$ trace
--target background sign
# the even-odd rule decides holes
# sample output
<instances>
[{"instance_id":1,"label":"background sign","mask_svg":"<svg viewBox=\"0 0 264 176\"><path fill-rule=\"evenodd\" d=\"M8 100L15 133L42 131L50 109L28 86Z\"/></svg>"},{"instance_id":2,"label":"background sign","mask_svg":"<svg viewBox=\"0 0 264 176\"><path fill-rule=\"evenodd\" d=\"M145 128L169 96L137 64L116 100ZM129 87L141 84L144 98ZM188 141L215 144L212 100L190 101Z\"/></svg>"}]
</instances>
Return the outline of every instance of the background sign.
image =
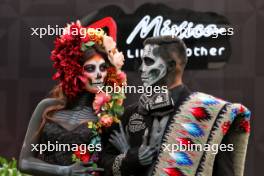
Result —
<instances>
[{"instance_id":1,"label":"background sign","mask_svg":"<svg viewBox=\"0 0 264 176\"><path fill-rule=\"evenodd\" d=\"M189 60L187 67L187 69L196 69L221 68L229 59L231 52L230 37L234 32L232 27L230 27L228 20L223 16L210 12L196 12L191 10L183 9L176 10L168 7L162 4L148 4L141 5L133 14L126 14L119 6L107 6L96 12L95 14L89 15L82 20L83 25L88 25L108 16L113 18L117 25L117 41L118 47L124 54L126 58L125 70L133 70L138 69L138 65L143 46L143 42L147 37L165 35L169 35L176 36L184 40L187 46L187 53Z\"/></svg>"}]
</instances>

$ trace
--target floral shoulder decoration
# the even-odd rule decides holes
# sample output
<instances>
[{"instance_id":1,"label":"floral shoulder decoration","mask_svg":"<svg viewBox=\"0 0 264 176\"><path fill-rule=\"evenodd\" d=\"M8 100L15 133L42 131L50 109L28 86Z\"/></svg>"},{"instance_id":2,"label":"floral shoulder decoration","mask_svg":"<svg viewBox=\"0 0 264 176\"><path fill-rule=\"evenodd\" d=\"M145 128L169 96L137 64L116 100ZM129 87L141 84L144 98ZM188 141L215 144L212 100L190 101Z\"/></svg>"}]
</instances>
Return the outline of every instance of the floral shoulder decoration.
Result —
<instances>
[{"instance_id":1,"label":"floral shoulder decoration","mask_svg":"<svg viewBox=\"0 0 264 176\"><path fill-rule=\"evenodd\" d=\"M82 91L86 80L82 74L83 72L83 67L79 64L79 60L87 49L95 44L103 46L103 37L107 34L100 28L91 28L83 27L79 21L75 23L68 24L64 31L63 35L56 38L54 43L55 47L51 53L51 59L56 72L53 76L53 80L59 80L59 83L65 95L70 99L74 98L78 93ZM119 118L123 113L124 109L122 104L125 97L124 93L121 90L120 93L106 93L105 88L109 86L113 88L118 88L120 91L126 84L126 74L112 65L107 68L107 74L103 91L96 94L93 104L93 108L99 119L97 123L88 122L88 126L96 136L91 141L95 143L100 143L100 140L97 138L104 128L110 127L115 122L119 122ZM96 157L94 153L80 154L77 150L73 156L74 161L80 160L86 162L91 160L95 161Z\"/></svg>"}]
</instances>

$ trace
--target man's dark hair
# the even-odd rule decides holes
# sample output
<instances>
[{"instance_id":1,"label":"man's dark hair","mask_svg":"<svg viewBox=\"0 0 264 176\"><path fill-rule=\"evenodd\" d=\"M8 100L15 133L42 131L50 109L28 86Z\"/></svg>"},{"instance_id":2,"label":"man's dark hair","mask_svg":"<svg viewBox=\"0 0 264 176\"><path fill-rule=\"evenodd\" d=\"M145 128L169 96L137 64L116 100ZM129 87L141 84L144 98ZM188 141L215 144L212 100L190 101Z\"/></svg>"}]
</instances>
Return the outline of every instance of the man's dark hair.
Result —
<instances>
[{"instance_id":1,"label":"man's dark hair","mask_svg":"<svg viewBox=\"0 0 264 176\"><path fill-rule=\"evenodd\" d=\"M186 46L182 40L176 37L170 35L168 36L163 36L147 38L144 42L144 46L148 44L153 45L157 45L159 46L156 51L152 51L154 55L158 55L162 58L168 63L169 63L173 60L175 63L180 62L179 64L184 68L187 62Z\"/></svg>"}]
</instances>

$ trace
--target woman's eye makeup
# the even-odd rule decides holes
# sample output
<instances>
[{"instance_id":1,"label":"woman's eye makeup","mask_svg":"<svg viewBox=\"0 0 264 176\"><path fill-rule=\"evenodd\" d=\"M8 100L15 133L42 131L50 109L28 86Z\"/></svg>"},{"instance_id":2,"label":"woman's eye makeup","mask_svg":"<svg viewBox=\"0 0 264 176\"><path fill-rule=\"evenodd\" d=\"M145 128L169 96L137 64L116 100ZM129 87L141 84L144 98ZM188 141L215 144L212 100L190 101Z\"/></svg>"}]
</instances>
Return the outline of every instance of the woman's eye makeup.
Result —
<instances>
[{"instance_id":1,"label":"woman's eye makeup","mask_svg":"<svg viewBox=\"0 0 264 176\"><path fill-rule=\"evenodd\" d=\"M89 65L85 65L84 68L84 70L87 72L94 72L96 68L95 65L87 64Z\"/></svg>"},{"instance_id":2,"label":"woman's eye makeup","mask_svg":"<svg viewBox=\"0 0 264 176\"><path fill-rule=\"evenodd\" d=\"M101 72L102 70L102 72L106 71L107 67L106 63L101 64L99 67Z\"/></svg>"}]
</instances>

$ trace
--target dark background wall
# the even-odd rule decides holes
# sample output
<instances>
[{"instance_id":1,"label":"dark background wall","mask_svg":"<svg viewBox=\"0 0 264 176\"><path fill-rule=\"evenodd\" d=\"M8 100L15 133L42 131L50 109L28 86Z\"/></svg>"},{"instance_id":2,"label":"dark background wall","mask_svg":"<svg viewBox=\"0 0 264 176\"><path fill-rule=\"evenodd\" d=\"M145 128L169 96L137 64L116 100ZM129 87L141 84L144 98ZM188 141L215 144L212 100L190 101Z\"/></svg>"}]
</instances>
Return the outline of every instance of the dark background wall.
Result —
<instances>
[{"instance_id":1,"label":"dark background wall","mask_svg":"<svg viewBox=\"0 0 264 176\"><path fill-rule=\"evenodd\" d=\"M137 7L146 2L150 2L145 0L106 0L102 1L98 0L81 0L77 1L69 0L0 0L0 156L11 157L18 157L19 153L27 127L32 112L39 101L44 98L55 83L51 79L52 69L49 55L53 45L54 36L46 37L40 39L35 36L30 36L31 32L30 28L57 24L63 26L66 22L73 21L86 15L95 10L111 4L120 5L127 12L133 12ZM232 55L229 63L222 70L186 71L185 78L185 83L193 90L199 90L235 102L240 102L247 106L252 112L252 122L251 120L252 131L248 151L246 166L246 175L251 176L262 175L264 150L263 105L264 95L262 91L264 90L264 61L262 57L264 49L262 44L264 27L264 0L173 0L159 0L151 2L161 2L175 9L182 8L186 8L199 11L212 11L226 16L236 29L232 41ZM128 72L129 84L140 84L136 72ZM137 98L128 94L128 96L127 105Z\"/></svg>"}]
</instances>

